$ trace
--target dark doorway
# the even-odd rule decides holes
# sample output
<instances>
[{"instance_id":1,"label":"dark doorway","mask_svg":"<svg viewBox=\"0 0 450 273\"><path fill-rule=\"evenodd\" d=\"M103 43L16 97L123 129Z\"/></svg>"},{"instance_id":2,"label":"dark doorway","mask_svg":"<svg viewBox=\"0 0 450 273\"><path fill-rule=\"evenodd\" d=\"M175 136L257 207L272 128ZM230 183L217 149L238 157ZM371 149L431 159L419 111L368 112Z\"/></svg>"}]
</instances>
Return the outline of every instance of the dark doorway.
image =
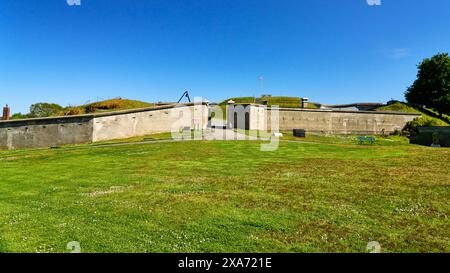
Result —
<instances>
[{"instance_id":1,"label":"dark doorway","mask_svg":"<svg viewBox=\"0 0 450 273\"><path fill-rule=\"evenodd\" d=\"M238 129L242 129L249 130L250 128L250 124L249 113L247 112L245 112L244 119L245 117L244 124L242 124L242 120L240 120L240 124L238 118L238 113L236 112L234 112L234 123L233 128ZM239 117L242 118L242 116ZM243 127L245 128L242 128Z\"/></svg>"},{"instance_id":2,"label":"dark doorway","mask_svg":"<svg viewBox=\"0 0 450 273\"><path fill-rule=\"evenodd\" d=\"M249 114L247 111L245 114L245 130L249 130L250 128Z\"/></svg>"}]
</instances>

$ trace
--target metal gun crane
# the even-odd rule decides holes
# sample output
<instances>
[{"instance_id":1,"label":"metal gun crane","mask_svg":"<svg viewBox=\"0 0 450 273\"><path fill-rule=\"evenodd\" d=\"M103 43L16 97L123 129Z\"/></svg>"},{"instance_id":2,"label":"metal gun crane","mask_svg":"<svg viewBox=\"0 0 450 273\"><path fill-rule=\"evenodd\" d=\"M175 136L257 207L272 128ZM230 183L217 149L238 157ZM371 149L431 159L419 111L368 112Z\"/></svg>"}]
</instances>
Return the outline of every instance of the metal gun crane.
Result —
<instances>
[{"instance_id":1,"label":"metal gun crane","mask_svg":"<svg viewBox=\"0 0 450 273\"><path fill-rule=\"evenodd\" d=\"M179 102L185 97L187 98L190 103L191 101L188 91L186 90L182 95L178 101L177 103L181 103Z\"/></svg>"}]
</instances>

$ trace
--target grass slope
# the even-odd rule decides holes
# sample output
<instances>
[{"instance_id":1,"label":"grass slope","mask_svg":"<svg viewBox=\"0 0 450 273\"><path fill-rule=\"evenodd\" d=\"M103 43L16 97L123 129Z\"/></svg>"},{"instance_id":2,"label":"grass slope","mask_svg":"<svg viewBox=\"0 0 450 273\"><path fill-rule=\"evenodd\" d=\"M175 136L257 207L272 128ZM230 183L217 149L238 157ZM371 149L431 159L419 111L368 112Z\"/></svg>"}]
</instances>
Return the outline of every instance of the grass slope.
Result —
<instances>
[{"instance_id":1,"label":"grass slope","mask_svg":"<svg viewBox=\"0 0 450 273\"><path fill-rule=\"evenodd\" d=\"M281 108L299 108L300 106L300 98L298 97L276 96L273 96L271 97L260 97L260 101L263 102L261 101L267 100L268 102L268 106L277 105ZM230 98L220 103L220 105L226 105L229 100L233 100L237 103L254 103L256 98L254 97L236 97L234 98ZM312 103L308 103L308 108L312 109L316 109L317 107L316 105Z\"/></svg>"},{"instance_id":2,"label":"grass slope","mask_svg":"<svg viewBox=\"0 0 450 273\"><path fill-rule=\"evenodd\" d=\"M154 106L154 104L135 100L124 99L120 98L121 99L113 99L102 101L92 103L84 105L78 106L68 107L64 109L63 113L59 114L71 115L93 113L123 110L141 108Z\"/></svg>"},{"instance_id":3,"label":"grass slope","mask_svg":"<svg viewBox=\"0 0 450 273\"><path fill-rule=\"evenodd\" d=\"M395 102L391 104L379 107L375 110L380 111L396 111L412 113L420 113L417 109L404 103L400 102Z\"/></svg>"},{"instance_id":4,"label":"grass slope","mask_svg":"<svg viewBox=\"0 0 450 273\"><path fill-rule=\"evenodd\" d=\"M0 151L0 252L67 252L66 243L79 240L83 252L364 252L368 242L375 240L381 243L382 252L425 252L450 251L449 199L450 195L450 150L408 145L358 145L343 143L331 144L322 143L281 142L278 150L273 152L260 152L259 142L231 141L156 143L103 147L82 146L52 150L46 149L7 151Z\"/></svg>"},{"instance_id":5,"label":"grass slope","mask_svg":"<svg viewBox=\"0 0 450 273\"><path fill-rule=\"evenodd\" d=\"M55 116L76 115L94 113L113 111L132 109L148 107L154 106L156 104L133 100L118 98L116 98L87 104L78 106L73 106L61 107L61 109L55 110L55 108L49 116ZM21 113L17 113L12 115L11 119L23 119L36 117L30 114L21 115Z\"/></svg>"},{"instance_id":6,"label":"grass slope","mask_svg":"<svg viewBox=\"0 0 450 273\"><path fill-rule=\"evenodd\" d=\"M447 126L449 125L449 121L448 116L445 115L441 118L435 113L431 110L414 107L411 106L401 102L395 102L395 103L377 108L376 110L379 111L396 111L412 113L418 113L422 115L424 117L431 120L436 121L434 122L440 126Z\"/></svg>"}]
</instances>

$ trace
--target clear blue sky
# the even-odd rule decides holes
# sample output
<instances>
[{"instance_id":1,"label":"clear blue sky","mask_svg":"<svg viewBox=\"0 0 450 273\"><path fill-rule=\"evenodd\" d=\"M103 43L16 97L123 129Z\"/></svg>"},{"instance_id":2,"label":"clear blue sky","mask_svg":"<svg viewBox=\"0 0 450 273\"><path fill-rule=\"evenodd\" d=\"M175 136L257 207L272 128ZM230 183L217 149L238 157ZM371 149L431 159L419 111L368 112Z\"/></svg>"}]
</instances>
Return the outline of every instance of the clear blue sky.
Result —
<instances>
[{"instance_id":1,"label":"clear blue sky","mask_svg":"<svg viewBox=\"0 0 450 273\"><path fill-rule=\"evenodd\" d=\"M27 112L30 104L41 101L75 105L99 98L121 97L150 101L172 101L177 99L185 89L191 90L191 96L201 96L212 101L219 101L232 96L260 95L258 76L264 75L264 91L274 95L307 96L310 100L324 103L369 102L384 102L392 98L403 99L403 93L415 78L417 62L436 53L450 51L450 0L382 0L382 6L369 6L365 0L295 0L291 1L273 0L204 0L200 1L178 0L81 0L81 6L68 6L65 0L0 0L0 104L10 103L13 112Z\"/></svg>"}]
</instances>

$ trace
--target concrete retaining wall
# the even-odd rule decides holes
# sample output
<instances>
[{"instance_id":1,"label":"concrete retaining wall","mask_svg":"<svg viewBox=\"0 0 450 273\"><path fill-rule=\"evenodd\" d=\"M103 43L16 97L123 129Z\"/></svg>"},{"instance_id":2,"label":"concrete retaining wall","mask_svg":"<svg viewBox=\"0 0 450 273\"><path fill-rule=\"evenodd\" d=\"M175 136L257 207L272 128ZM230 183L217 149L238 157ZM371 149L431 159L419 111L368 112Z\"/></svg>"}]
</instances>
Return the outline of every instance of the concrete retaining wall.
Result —
<instances>
[{"instance_id":1,"label":"concrete retaining wall","mask_svg":"<svg viewBox=\"0 0 450 273\"><path fill-rule=\"evenodd\" d=\"M207 126L208 111L206 103L197 104L190 103L184 104L170 105L97 114L72 116L2 121L0 121L0 149L12 149L25 148L48 147L70 144L79 144L100 141L140 136L156 133L169 132L173 129L180 130L186 127L193 129L203 129Z\"/></svg>"},{"instance_id":2,"label":"concrete retaining wall","mask_svg":"<svg viewBox=\"0 0 450 273\"><path fill-rule=\"evenodd\" d=\"M183 105L175 107L171 106L154 107L150 109L144 109L141 111L130 111L117 112L113 115L95 116L93 123L93 141L100 141L133 137L165 132L171 132L173 130L179 131L186 127L193 129L200 130L206 127L208 119L208 110L206 104L194 105Z\"/></svg>"},{"instance_id":3,"label":"concrete retaining wall","mask_svg":"<svg viewBox=\"0 0 450 273\"><path fill-rule=\"evenodd\" d=\"M305 129L310 132L316 132L332 134L375 134L390 133L396 130L400 130L404 127L406 123L421 115L416 114L393 112L357 111L329 111L317 110L295 109L280 109L279 114L279 130ZM268 125L271 121L271 111L268 111Z\"/></svg>"},{"instance_id":4,"label":"concrete retaining wall","mask_svg":"<svg viewBox=\"0 0 450 273\"><path fill-rule=\"evenodd\" d=\"M329 134L375 134L390 133L403 128L406 123L420 116L419 114L395 112L357 111L339 111L287 108L280 108L277 116L279 130L305 129L309 132L313 132ZM249 122L251 130L264 130L262 124L266 125L267 130L271 130L273 122L277 122L271 117L275 117L273 111L258 105L245 104L245 112L250 113ZM240 112L233 109L239 109L239 105L235 105L235 107L229 106L228 109L227 117L232 117L235 111L238 115ZM227 120L231 127L235 127L233 120ZM265 119L265 123L260 121ZM241 128L238 123L238 128Z\"/></svg>"},{"instance_id":5,"label":"concrete retaining wall","mask_svg":"<svg viewBox=\"0 0 450 273\"><path fill-rule=\"evenodd\" d=\"M433 142L433 133L437 132L439 136L439 145L442 147L450 147L450 126L445 126L447 127L419 127L418 129L418 133L410 138L410 143L415 144L417 144L426 146L430 146Z\"/></svg>"},{"instance_id":6,"label":"concrete retaining wall","mask_svg":"<svg viewBox=\"0 0 450 273\"><path fill-rule=\"evenodd\" d=\"M48 147L69 144L90 143L92 139L93 118L89 116L80 116L76 117L70 117L48 118L21 120L15 120L4 122L0 122L0 149L14 149L23 148Z\"/></svg>"}]
</instances>

